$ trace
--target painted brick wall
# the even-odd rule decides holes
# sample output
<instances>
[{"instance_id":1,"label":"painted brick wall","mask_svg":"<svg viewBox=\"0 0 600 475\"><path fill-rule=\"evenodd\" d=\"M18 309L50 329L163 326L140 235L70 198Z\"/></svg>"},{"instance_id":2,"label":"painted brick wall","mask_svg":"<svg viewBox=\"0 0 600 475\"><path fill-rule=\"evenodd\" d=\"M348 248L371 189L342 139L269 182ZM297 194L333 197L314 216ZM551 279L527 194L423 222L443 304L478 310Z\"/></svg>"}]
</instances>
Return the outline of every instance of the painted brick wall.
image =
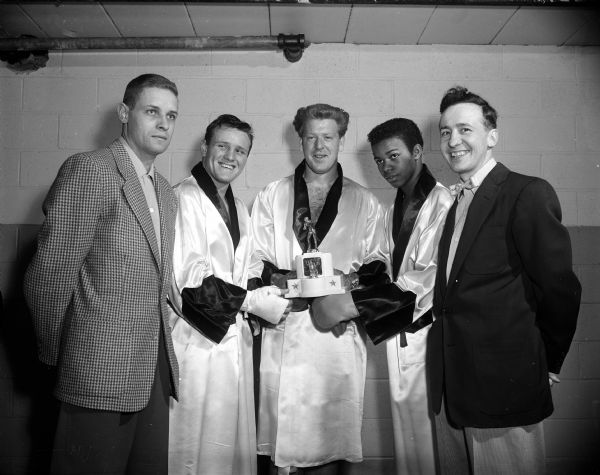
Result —
<instances>
[{"instance_id":1,"label":"painted brick wall","mask_svg":"<svg viewBox=\"0 0 600 475\"><path fill-rule=\"evenodd\" d=\"M160 72L176 82L180 90L180 115L170 150L157 162L159 170L174 184L184 177L196 162L202 133L208 122L222 112L233 113L252 123L256 131L255 145L245 171L233 188L248 204L267 182L292 172L302 155L290 121L298 107L319 101L343 107L352 115L341 161L345 174L373 190L387 204L394 195L373 164L365 134L377 123L397 115L414 119L424 131L426 161L443 184L456 181L439 155L438 106L444 90L461 83L486 97L500 112L500 141L495 157L516 171L543 177L556 187L573 242L575 269L583 284L583 303L576 337L561 375L563 381L554 391L556 411L545 424L549 474L588 473L590 460L600 444L600 184L600 48L312 45L299 63L290 64L277 52L68 52L51 54L47 68L28 74L15 74L0 64L0 287L5 301L0 326L0 473L38 473L47 461L55 407L48 394L51 378L36 362L30 323L21 300L21 280L42 215L40 205L59 167L68 155L105 145L120 133L114 110L129 79L143 72ZM390 473L393 469L393 446L384 348L370 346L364 424L365 463L353 469L353 474Z\"/></svg>"}]
</instances>

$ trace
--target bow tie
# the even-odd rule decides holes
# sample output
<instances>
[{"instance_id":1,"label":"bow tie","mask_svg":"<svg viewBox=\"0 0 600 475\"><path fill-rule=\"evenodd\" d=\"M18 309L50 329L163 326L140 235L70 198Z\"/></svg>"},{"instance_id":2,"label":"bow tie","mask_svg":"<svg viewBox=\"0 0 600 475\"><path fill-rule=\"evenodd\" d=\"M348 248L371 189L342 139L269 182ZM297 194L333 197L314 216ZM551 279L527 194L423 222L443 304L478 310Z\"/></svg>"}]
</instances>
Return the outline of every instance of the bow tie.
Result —
<instances>
[{"instance_id":1,"label":"bow tie","mask_svg":"<svg viewBox=\"0 0 600 475\"><path fill-rule=\"evenodd\" d=\"M454 196L458 195L464 190L469 190L477 187L472 183L471 179L470 179L465 182L460 181L456 184L450 185L449 189L452 195Z\"/></svg>"}]
</instances>

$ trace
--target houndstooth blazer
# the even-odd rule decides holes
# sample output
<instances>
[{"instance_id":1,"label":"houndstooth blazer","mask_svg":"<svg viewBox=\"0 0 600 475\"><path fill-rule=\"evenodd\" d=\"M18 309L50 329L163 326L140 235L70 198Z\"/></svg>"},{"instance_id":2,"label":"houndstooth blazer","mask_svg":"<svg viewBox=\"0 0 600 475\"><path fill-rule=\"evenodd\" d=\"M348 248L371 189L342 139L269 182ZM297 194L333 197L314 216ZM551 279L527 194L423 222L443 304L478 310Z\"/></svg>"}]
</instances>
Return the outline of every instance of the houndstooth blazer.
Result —
<instances>
[{"instance_id":1,"label":"houndstooth blazer","mask_svg":"<svg viewBox=\"0 0 600 475\"><path fill-rule=\"evenodd\" d=\"M166 297L171 275L176 199L166 179L156 172L155 183L160 211L161 237L161 257L147 203L131 160L120 141L116 140L106 148L69 157L61 167L43 205L45 220L39 233L37 251L26 273L24 285L25 296L32 315L37 338L39 357L43 363L57 366L56 397L64 402L88 408L125 412L137 411L147 406L154 378L157 359L160 328L162 324L170 366L173 397L177 397L178 369L169 329Z\"/></svg>"}]
</instances>

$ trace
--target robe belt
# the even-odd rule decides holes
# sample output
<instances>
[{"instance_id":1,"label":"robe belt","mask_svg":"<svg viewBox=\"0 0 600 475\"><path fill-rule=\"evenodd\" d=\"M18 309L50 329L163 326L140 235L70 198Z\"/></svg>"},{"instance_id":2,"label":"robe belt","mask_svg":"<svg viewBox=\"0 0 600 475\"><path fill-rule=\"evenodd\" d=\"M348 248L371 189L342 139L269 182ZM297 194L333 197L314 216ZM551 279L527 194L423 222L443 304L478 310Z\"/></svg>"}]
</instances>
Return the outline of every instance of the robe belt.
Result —
<instances>
[{"instance_id":1,"label":"robe belt","mask_svg":"<svg viewBox=\"0 0 600 475\"><path fill-rule=\"evenodd\" d=\"M407 347L406 333L411 333L413 334L429 325L433 323L433 316L431 308L424 314L419 318L409 325L402 330L400 334L400 347Z\"/></svg>"}]
</instances>

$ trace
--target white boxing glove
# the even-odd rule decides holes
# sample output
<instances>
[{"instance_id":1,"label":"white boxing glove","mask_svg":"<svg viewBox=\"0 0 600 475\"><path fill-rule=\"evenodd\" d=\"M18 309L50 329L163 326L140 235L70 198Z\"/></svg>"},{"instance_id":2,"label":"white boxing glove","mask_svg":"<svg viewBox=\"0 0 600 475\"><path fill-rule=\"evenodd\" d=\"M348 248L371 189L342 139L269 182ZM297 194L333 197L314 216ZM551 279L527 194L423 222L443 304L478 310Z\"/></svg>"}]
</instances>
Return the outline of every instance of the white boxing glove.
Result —
<instances>
[{"instance_id":1,"label":"white boxing glove","mask_svg":"<svg viewBox=\"0 0 600 475\"><path fill-rule=\"evenodd\" d=\"M259 288L255 290L248 290L244 301L240 310L254 314L273 324L278 324L289 306L289 301L281 297L283 290L273 285Z\"/></svg>"}]
</instances>

